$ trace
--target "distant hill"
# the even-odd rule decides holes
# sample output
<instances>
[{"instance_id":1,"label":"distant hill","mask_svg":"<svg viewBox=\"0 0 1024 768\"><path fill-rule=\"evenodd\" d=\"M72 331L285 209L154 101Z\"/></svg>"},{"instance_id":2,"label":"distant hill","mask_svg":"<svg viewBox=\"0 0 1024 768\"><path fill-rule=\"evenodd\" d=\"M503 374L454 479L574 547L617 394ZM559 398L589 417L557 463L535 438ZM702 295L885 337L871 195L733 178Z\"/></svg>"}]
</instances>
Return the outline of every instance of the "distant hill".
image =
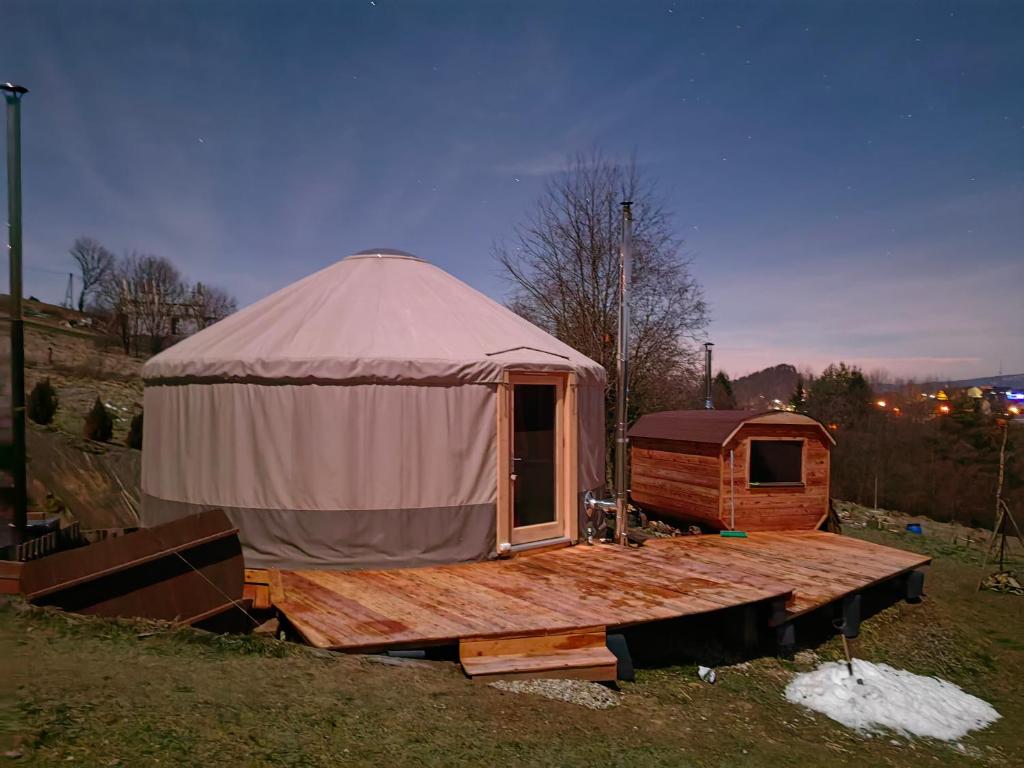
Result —
<instances>
[{"instance_id":1,"label":"distant hill","mask_svg":"<svg viewBox=\"0 0 1024 768\"><path fill-rule=\"evenodd\" d=\"M799 374L794 366L789 364L779 364L733 380L732 385L738 408L745 409L770 408L775 398L786 404L793 394ZM1004 374L957 380L945 380L921 382L919 386L925 391L935 390L945 388L960 389L976 386L1006 387L1016 389L1024 389L1024 374ZM877 392L887 392L902 386L898 384L886 383L872 385Z\"/></svg>"},{"instance_id":2,"label":"distant hill","mask_svg":"<svg viewBox=\"0 0 1024 768\"><path fill-rule=\"evenodd\" d=\"M1024 389L1024 374L1004 374L958 380L944 380L925 382L920 383L921 389L926 391L936 389L945 388L960 389L975 386L981 387L988 386L1018 389ZM893 384L882 384L875 387L879 391L888 391L898 386Z\"/></svg>"},{"instance_id":3,"label":"distant hill","mask_svg":"<svg viewBox=\"0 0 1024 768\"><path fill-rule=\"evenodd\" d=\"M1024 373L1019 374L1011 374L999 375L952 381L928 382L937 386L947 386L955 388L963 388L975 386L989 386L1019 388L1024 387Z\"/></svg>"},{"instance_id":4,"label":"distant hill","mask_svg":"<svg viewBox=\"0 0 1024 768\"><path fill-rule=\"evenodd\" d=\"M738 407L742 409L753 409L770 408L773 400L777 399L784 403L788 402L794 391L799 375L796 368L789 364L779 364L736 379L731 383Z\"/></svg>"}]
</instances>

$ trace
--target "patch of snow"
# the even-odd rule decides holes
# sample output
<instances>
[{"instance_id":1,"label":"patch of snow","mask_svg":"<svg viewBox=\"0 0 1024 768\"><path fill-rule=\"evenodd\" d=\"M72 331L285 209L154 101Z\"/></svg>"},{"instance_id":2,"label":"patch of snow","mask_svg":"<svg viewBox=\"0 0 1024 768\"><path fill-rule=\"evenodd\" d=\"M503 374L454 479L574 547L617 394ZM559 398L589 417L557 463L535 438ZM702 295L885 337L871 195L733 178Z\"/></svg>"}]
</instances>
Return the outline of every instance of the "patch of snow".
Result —
<instances>
[{"instance_id":1,"label":"patch of snow","mask_svg":"<svg viewBox=\"0 0 1024 768\"><path fill-rule=\"evenodd\" d=\"M853 661L854 676L849 675L845 662L826 662L813 672L798 674L786 688L785 695L788 700L824 714L850 728L868 732L888 728L906 735L929 737L946 741L958 741L970 731L983 728L998 720L1000 715L990 704L965 692L954 684L932 677L924 677L883 664L876 664L858 659Z\"/></svg>"}]
</instances>

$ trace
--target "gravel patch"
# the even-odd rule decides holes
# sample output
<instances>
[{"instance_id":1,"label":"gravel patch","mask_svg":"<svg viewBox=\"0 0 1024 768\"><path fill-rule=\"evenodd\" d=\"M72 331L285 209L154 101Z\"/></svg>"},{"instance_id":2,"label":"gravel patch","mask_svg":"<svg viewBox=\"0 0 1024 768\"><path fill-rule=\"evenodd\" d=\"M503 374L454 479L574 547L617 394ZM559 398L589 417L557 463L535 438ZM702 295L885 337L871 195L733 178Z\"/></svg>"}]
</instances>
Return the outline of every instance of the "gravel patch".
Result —
<instances>
[{"instance_id":1,"label":"gravel patch","mask_svg":"<svg viewBox=\"0 0 1024 768\"><path fill-rule=\"evenodd\" d=\"M600 683L569 679L537 679L535 680L519 680L497 681L490 683L491 686L500 690L515 693L533 694L554 700L562 701L597 710L602 710L617 706L621 703L621 696Z\"/></svg>"}]
</instances>

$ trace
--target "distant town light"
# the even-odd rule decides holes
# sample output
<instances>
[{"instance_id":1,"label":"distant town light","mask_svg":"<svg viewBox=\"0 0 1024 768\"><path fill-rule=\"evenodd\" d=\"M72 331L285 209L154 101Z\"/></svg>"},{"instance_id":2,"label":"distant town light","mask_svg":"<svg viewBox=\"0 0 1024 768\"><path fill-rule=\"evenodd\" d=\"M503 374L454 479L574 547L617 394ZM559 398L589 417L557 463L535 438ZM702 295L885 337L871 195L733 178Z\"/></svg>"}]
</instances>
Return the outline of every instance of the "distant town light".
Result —
<instances>
[{"instance_id":1,"label":"distant town light","mask_svg":"<svg viewBox=\"0 0 1024 768\"><path fill-rule=\"evenodd\" d=\"M1010 406L1008 410L1009 410L1009 412L1015 415L1019 415L1020 413L1020 408L1017 406Z\"/></svg>"},{"instance_id":2,"label":"distant town light","mask_svg":"<svg viewBox=\"0 0 1024 768\"><path fill-rule=\"evenodd\" d=\"M947 405L942 405L939 407L939 411L944 414L948 414L950 411L950 407Z\"/></svg>"},{"instance_id":3,"label":"distant town light","mask_svg":"<svg viewBox=\"0 0 1024 768\"><path fill-rule=\"evenodd\" d=\"M876 404L879 408L885 408L887 404L885 400L879 399Z\"/></svg>"}]
</instances>

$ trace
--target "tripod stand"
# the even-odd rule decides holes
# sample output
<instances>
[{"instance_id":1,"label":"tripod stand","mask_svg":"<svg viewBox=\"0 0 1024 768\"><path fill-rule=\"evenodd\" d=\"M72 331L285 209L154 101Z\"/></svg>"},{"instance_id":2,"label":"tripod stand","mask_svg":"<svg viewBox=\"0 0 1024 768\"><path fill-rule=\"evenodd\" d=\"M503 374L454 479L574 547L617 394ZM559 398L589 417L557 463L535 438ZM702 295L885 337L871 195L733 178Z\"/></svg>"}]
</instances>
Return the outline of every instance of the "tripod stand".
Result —
<instances>
[{"instance_id":1,"label":"tripod stand","mask_svg":"<svg viewBox=\"0 0 1024 768\"><path fill-rule=\"evenodd\" d=\"M999 468L996 496L996 518L992 536L989 546L982 563L982 571L986 568L998 544L998 553L999 573L1005 573L1005 563L1009 532L1009 526L1012 526L1018 540L1024 548L1024 537L1006 502L1002 497L1002 490L1005 467L1005 452L1008 430L1008 423L1004 422L1002 427L1003 433L1000 451ZM979 583L979 590L983 587L985 577Z\"/></svg>"}]
</instances>

